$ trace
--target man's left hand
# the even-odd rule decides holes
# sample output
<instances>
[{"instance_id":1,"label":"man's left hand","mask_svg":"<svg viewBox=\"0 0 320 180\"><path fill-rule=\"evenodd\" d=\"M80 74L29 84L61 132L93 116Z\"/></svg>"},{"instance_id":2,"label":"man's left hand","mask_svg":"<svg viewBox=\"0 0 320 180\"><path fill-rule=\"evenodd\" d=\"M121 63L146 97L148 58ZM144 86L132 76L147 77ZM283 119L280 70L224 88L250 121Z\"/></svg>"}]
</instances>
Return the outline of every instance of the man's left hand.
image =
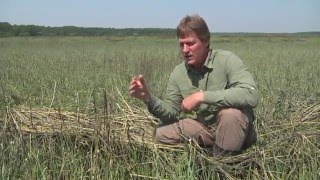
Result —
<instances>
[{"instance_id":1,"label":"man's left hand","mask_svg":"<svg viewBox=\"0 0 320 180\"><path fill-rule=\"evenodd\" d=\"M186 112L190 112L195 108L201 104L204 100L204 94L201 90L201 92L197 92L190 95L183 99L181 106L182 110L182 111Z\"/></svg>"}]
</instances>

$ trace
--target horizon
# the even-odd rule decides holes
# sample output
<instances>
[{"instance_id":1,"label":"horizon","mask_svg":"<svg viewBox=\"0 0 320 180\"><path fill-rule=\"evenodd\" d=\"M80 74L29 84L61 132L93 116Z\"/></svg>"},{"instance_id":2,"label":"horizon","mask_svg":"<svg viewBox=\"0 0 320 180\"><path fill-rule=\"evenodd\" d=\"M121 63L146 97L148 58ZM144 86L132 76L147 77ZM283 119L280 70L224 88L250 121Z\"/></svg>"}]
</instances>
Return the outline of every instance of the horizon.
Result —
<instances>
[{"instance_id":1,"label":"horizon","mask_svg":"<svg viewBox=\"0 0 320 180\"><path fill-rule=\"evenodd\" d=\"M180 20L186 15L199 14L207 23L211 33L288 33L311 32L320 32L320 26L320 1L314 0L303 1L295 0L287 0L279 1L273 0L262 2L257 2L253 0L248 0L240 2L233 0L228 0L220 2L205 1L201 3L186 4L185 1L178 0L173 2L166 0L159 2L151 2L144 0L137 2L126 1L106 2L99 0L93 2L72 0L65 2L63 0L51 1L46 0L35 3L31 3L26 0L19 0L15 2L9 0L5 0L0 3L0 21L9 23L12 25L32 25L50 27L58 27L71 26L87 28L105 28L124 29L133 28L137 29L150 28L174 29Z\"/></svg>"},{"instance_id":2,"label":"horizon","mask_svg":"<svg viewBox=\"0 0 320 180\"><path fill-rule=\"evenodd\" d=\"M1 22L0 20L0 23L8 23L12 26L37 26L53 28L73 27L80 28L94 28L111 29L121 30L128 29L164 29L177 30L174 28L166 28L150 27L146 27L140 28L142 27L132 28L123 28L105 27L86 27L69 25L63 26L45 26L34 24L12 24L9 22ZM291 34L308 33L320 33L320 31L303 31L301 32L209 32L212 34Z\"/></svg>"}]
</instances>

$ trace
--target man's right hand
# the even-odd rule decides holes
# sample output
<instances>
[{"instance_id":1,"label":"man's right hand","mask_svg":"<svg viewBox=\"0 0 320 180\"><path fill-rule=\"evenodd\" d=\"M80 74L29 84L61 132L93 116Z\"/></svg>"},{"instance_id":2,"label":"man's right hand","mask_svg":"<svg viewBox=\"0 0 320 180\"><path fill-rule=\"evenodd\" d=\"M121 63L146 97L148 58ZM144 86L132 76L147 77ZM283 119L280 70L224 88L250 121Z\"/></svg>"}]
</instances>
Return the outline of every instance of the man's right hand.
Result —
<instances>
[{"instance_id":1,"label":"man's right hand","mask_svg":"<svg viewBox=\"0 0 320 180\"><path fill-rule=\"evenodd\" d=\"M142 75L138 75L138 76L133 77L130 83L129 91L129 95L134 97L140 99L146 103L149 103L151 100L151 96L149 92L143 77Z\"/></svg>"}]
</instances>

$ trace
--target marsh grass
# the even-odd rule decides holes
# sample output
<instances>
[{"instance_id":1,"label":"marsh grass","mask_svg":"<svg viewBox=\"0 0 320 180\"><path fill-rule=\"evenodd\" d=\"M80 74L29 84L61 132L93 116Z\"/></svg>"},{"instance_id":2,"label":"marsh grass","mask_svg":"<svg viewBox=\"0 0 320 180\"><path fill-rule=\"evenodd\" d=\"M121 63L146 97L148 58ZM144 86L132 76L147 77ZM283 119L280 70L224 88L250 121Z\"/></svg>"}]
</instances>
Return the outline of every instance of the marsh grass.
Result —
<instances>
[{"instance_id":1,"label":"marsh grass","mask_svg":"<svg viewBox=\"0 0 320 180\"><path fill-rule=\"evenodd\" d=\"M163 97L168 77L174 66L181 62L176 40L145 37L107 38L102 37L96 38L72 37L28 38L0 38L0 107L1 111L0 152L1 179L167 179L216 179L220 178L235 179L319 179L320 174L320 129L319 113L320 81L319 60L320 37L213 37L211 45L215 48L228 49L239 55L244 61L256 79L261 96L261 101L256 111L256 126L259 136L259 142L239 156L224 158L209 157L202 150L191 144L174 147L163 146L152 143L152 132L157 120L148 114L145 106L140 102L127 96L128 85L133 75L144 74L151 91L159 97Z\"/></svg>"}]
</instances>

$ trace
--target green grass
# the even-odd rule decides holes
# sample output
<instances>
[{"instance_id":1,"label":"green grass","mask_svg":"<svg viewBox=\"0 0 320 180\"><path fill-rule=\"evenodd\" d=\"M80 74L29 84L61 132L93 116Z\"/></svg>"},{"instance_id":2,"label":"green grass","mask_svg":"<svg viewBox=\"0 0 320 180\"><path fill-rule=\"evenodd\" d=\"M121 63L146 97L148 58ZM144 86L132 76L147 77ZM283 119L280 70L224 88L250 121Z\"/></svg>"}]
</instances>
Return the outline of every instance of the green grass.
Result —
<instances>
[{"instance_id":1,"label":"green grass","mask_svg":"<svg viewBox=\"0 0 320 180\"><path fill-rule=\"evenodd\" d=\"M46 107L75 112L79 110L85 114L92 115L102 111L104 104L103 93L107 91L110 102L110 113L122 113L116 102L119 97L118 89L129 105L136 105L144 107L142 103L127 96L128 85L133 75L144 74L153 94L163 97L168 77L174 66L181 62L178 46L176 39L166 39L146 37L107 38L103 37L43 37L35 38L25 37L23 38L0 38L0 45L0 172L0 179L85 179L89 178L104 179L206 179L229 175L234 178L259 179L320 179L320 171L320 124L319 117L312 122L298 123L293 120L294 111L303 106L307 109L311 105L320 101L320 37L213 37L211 44L213 48L226 49L234 52L241 57L256 79L261 97L261 102L255 110L257 117L255 125L260 136L257 145L250 149L254 156L255 162L241 172L232 171L228 165L219 167L218 163L202 166L196 163L198 152L188 146L182 151L168 151L139 144L121 144L116 141L107 142L98 136L90 141L76 135L19 134L9 123L8 111L16 107L41 108Z\"/></svg>"}]
</instances>

